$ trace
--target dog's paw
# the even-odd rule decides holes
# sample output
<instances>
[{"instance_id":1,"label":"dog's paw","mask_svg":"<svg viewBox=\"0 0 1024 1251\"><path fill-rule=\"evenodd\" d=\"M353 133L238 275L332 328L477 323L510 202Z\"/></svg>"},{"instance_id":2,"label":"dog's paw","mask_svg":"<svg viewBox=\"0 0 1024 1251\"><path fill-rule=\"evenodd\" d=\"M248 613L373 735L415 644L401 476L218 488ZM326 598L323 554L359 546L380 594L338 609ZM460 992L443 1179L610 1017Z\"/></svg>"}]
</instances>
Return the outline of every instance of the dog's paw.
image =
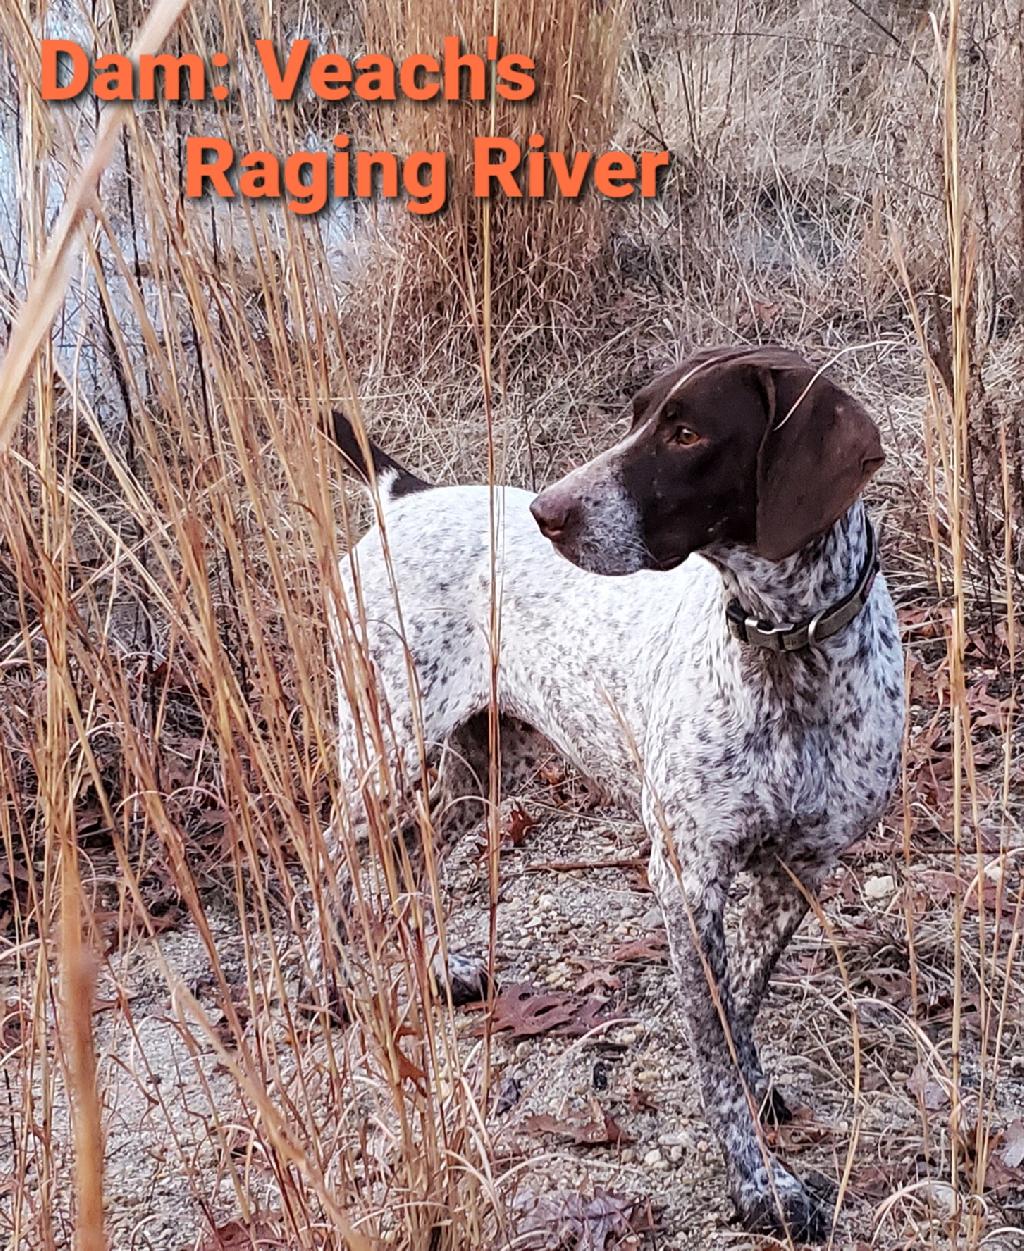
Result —
<instances>
[{"instance_id":1,"label":"dog's paw","mask_svg":"<svg viewBox=\"0 0 1024 1251\"><path fill-rule=\"evenodd\" d=\"M757 1181L747 1181L733 1194L739 1220L746 1229L754 1233L789 1236L797 1243L822 1242L827 1236L831 1225L817 1198L794 1176L780 1166L775 1164L770 1181L763 1169Z\"/></svg>"},{"instance_id":2,"label":"dog's paw","mask_svg":"<svg viewBox=\"0 0 1024 1251\"><path fill-rule=\"evenodd\" d=\"M434 963L434 973L440 994L445 995L450 990L452 1003L456 1006L479 1002L487 998L491 989L486 959L473 954L448 951L447 967L439 958Z\"/></svg>"}]
</instances>

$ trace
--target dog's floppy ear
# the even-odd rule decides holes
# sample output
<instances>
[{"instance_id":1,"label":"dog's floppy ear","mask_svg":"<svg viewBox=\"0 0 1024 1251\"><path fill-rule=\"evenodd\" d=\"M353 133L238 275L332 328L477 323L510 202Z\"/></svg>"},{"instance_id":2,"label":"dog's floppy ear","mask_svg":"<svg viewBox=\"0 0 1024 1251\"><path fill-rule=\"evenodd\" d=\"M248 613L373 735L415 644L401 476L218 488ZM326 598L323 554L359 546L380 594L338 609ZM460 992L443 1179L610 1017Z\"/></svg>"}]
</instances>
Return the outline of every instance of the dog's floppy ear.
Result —
<instances>
[{"instance_id":1,"label":"dog's floppy ear","mask_svg":"<svg viewBox=\"0 0 1024 1251\"><path fill-rule=\"evenodd\" d=\"M782 560L828 529L855 501L865 484L884 460L878 429L863 407L853 398L801 360L780 355L778 360L769 359L757 366L769 420L758 453L755 549L769 560Z\"/></svg>"}]
</instances>

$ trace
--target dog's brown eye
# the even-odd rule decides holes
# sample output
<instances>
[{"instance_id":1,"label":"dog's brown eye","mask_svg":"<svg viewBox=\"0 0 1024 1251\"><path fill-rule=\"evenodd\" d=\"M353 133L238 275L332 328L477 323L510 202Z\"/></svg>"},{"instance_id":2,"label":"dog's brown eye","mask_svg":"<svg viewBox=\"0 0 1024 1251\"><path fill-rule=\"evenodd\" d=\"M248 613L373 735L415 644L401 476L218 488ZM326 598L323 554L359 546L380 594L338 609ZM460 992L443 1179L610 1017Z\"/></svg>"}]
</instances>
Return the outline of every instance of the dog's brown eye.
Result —
<instances>
[{"instance_id":1,"label":"dog's brown eye","mask_svg":"<svg viewBox=\"0 0 1024 1251\"><path fill-rule=\"evenodd\" d=\"M701 436L691 429L685 426L679 426L675 431L673 435L673 442L681 446L687 447L692 446L700 441Z\"/></svg>"}]
</instances>

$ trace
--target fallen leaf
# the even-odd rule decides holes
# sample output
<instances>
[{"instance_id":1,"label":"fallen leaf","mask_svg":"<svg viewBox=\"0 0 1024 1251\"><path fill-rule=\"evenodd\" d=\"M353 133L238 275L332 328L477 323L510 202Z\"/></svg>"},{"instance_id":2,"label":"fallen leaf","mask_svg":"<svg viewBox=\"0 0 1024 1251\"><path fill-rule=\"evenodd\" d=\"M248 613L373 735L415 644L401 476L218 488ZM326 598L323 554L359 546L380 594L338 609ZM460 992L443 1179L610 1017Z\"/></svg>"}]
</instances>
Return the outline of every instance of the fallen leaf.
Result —
<instances>
[{"instance_id":1,"label":"fallen leaf","mask_svg":"<svg viewBox=\"0 0 1024 1251\"><path fill-rule=\"evenodd\" d=\"M618 976L603 969L595 968L583 974L576 985L578 993L584 993L595 990L609 994L621 989L621 980Z\"/></svg>"},{"instance_id":2,"label":"fallen leaf","mask_svg":"<svg viewBox=\"0 0 1024 1251\"><path fill-rule=\"evenodd\" d=\"M516 1228L515 1245L523 1251L615 1251L637 1246L636 1235L654 1229L654 1223L649 1202L643 1203L635 1198L597 1188L591 1198L574 1191L558 1191L540 1197L529 1191L520 1192L513 1201L513 1217Z\"/></svg>"},{"instance_id":3,"label":"fallen leaf","mask_svg":"<svg viewBox=\"0 0 1024 1251\"><path fill-rule=\"evenodd\" d=\"M200 1245L200 1251L261 1251L265 1249L282 1247L286 1245L269 1219L257 1217L249 1222L232 1220L213 1228Z\"/></svg>"},{"instance_id":4,"label":"fallen leaf","mask_svg":"<svg viewBox=\"0 0 1024 1251\"><path fill-rule=\"evenodd\" d=\"M834 1130L829 1126L815 1119L813 1114L806 1106L794 1109L791 1120L783 1124L766 1127L765 1131L767 1140L773 1145L781 1146L787 1150L797 1150L829 1140L834 1137Z\"/></svg>"},{"instance_id":5,"label":"fallen leaf","mask_svg":"<svg viewBox=\"0 0 1024 1251\"><path fill-rule=\"evenodd\" d=\"M613 965L624 964L634 962L667 964L669 959L669 946L667 936L664 929L656 929L646 936L626 943L614 949L609 958Z\"/></svg>"},{"instance_id":6,"label":"fallen leaf","mask_svg":"<svg viewBox=\"0 0 1024 1251\"><path fill-rule=\"evenodd\" d=\"M219 806L201 812L195 822L195 832L200 834L205 833L221 834L232 821L232 815L225 807Z\"/></svg>"},{"instance_id":7,"label":"fallen leaf","mask_svg":"<svg viewBox=\"0 0 1024 1251\"><path fill-rule=\"evenodd\" d=\"M583 1036L609 1019L605 1001L592 997L578 995L571 992L539 990L530 984L510 984L501 989L495 998L491 1010L491 1028L493 1032L509 1032L513 1038L523 1038L551 1032L570 1037ZM485 1031L482 1021L474 1025L473 1032L480 1035Z\"/></svg>"},{"instance_id":8,"label":"fallen leaf","mask_svg":"<svg viewBox=\"0 0 1024 1251\"><path fill-rule=\"evenodd\" d=\"M514 847L520 846L524 841L528 833L538 825L538 821L527 813L522 807L515 806L508 812L502 823L502 841Z\"/></svg>"},{"instance_id":9,"label":"fallen leaf","mask_svg":"<svg viewBox=\"0 0 1024 1251\"><path fill-rule=\"evenodd\" d=\"M907 1087L918 1099L927 1111L936 1111L944 1107L948 1102L948 1097L946 1089L930 1075L927 1066L921 1062L915 1066L907 1082Z\"/></svg>"},{"instance_id":10,"label":"fallen leaf","mask_svg":"<svg viewBox=\"0 0 1024 1251\"><path fill-rule=\"evenodd\" d=\"M1002 1136L999 1153L1002 1163L1011 1169L1019 1169L1024 1162L1024 1121L1015 1120L1007 1127Z\"/></svg>"},{"instance_id":11,"label":"fallen leaf","mask_svg":"<svg viewBox=\"0 0 1024 1251\"><path fill-rule=\"evenodd\" d=\"M657 1111L658 1106L650 1093L638 1087L634 1087L629 1093L628 1098L628 1102L629 1106L632 1111Z\"/></svg>"},{"instance_id":12,"label":"fallen leaf","mask_svg":"<svg viewBox=\"0 0 1024 1251\"><path fill-rule=\"evenodd\" d=\"M899 1188L901 1182L894 1172L879 1165L868 1165L857 1172L851 1179L853 1192L863 1199L877 1201L886 1198Z\"/></svg>"},{"instance_id":13,"label":"fallen leaf","mask_svg":"<svg viewBox=\"0 0 1024 1251\"><path fill-rule=\"evenodd\" d=\"M610 1114L595 1104L593 1120L585 1122L562 1120L545 1114L532 1116L525 1120L525 1126L529 1132L551 1134L578 1144L595 1145L624 1144L632 1143L633 1139L615 1120Z\"/></svg>"}]
</instances>

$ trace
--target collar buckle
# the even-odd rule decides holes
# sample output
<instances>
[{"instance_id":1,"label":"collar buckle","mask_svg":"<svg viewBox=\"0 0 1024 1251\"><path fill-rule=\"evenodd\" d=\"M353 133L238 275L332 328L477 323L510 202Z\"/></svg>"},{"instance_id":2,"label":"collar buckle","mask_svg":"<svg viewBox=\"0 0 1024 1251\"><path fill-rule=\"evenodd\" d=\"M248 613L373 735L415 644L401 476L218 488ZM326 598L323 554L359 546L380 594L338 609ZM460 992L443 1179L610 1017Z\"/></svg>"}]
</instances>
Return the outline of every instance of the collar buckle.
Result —
<instances>
[{"instance_id":1,"label":"collar buckle","mask_svg":"<svg viewBox=\"0 0 1024 1251\"><path fill-rule=\"evenodd\" d=\"M827 614L827 610L822 610L813 617L810 621L807 628L807 646L814 646L818 641L818 635L821 625Z\"/></svg>"}]
</instances>

